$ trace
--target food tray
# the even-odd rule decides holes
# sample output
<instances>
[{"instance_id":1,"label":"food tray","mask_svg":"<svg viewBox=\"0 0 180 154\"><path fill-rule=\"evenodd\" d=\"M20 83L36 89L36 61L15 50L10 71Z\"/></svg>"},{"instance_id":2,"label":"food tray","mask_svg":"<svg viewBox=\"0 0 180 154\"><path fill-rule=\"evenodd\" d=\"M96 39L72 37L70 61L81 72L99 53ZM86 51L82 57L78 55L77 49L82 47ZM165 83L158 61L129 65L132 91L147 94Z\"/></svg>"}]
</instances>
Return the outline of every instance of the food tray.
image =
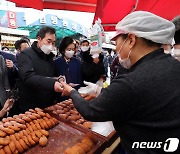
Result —
<instances>
[{"instance_id":1,"label":"food tray","mask_svg":"<svg viewBox=\"0 0 180 154\"><path fill-rule=\"evenodd\" d=\"M118 137L117 133L115 132L117 131L113 131L107 136L106 137L93 131L90 129L86 128L82 125L80 124L76 124L78 123L72 120L65 119L56 114L55 116L54 111L59 110L59 111L64 109L65 108L69 108L70 111L71 109L74 110L75 108L72 103L72 100L69 99L69 100L64 101L60 103L58 103L45 109L45 111L49 113L52 116L54 116L58 117L59 120L64 122L71 126L76 128L77 129L79 128L80 131L84 130L92 134L94 134L100 138L101 138L106 141L106 146L109 147ZM62 104L63 104L64 108L62 109L61 110L58 106L59 105ZM71 102L71 104L69 103L66 102ZM57 106L58 108L57 110ZM70 106L72 107L69 107Z\"/></svg>"},{"instance_id":2,"label":"food tray","mask_svg":"<svg viewBox=\"0 0 180 154\"><path fill-rule=\"evenodd\" d=\"M66 148L74 146L77 143L81 142L82 138L88 133L85 131L81 131L63 122L60 122L59 124L52 129L49 130L48 144L44 147L40 147L40 145L36 145L24 153L27 154L36 154L34 153L43 154L47 153L50 154L55 154L60 153L58 154L63 154L66 149ZM95 144L95 146L87 153L100 153L105 149L104 147L104 143L103 141L98 139L98 137L91 134L87 134L90 135L93 140Z\"/></svg>"}]
</instances>

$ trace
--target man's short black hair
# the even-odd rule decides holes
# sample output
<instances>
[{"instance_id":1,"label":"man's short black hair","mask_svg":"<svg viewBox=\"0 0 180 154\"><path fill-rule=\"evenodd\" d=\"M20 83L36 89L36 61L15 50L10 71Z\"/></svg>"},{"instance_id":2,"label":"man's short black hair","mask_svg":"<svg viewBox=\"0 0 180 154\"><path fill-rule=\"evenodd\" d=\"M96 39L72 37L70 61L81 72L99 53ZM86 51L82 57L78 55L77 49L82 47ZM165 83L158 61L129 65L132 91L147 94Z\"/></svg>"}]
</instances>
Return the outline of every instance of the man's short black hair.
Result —
<instances>
[{"instance_id":1,"label":"man's short black hair","mask_svg":"<svg viewBox=\"0 0 180 154\"><path fill-rule=\"evenodd\" d=\"M63 56L65 52L65 50L68 46L69 45L73 43L74 42L73 38L69 37L64 37L62 41L60 42L59 47L59 51Z\"/></svg>"},{"instance_id":2,"label":"man's short black hair","mask_svg":"<svg viewBox=\"0 0 180 154\"><path fill-rule=\"evenodd\" d=\"M90 42L86 39L85 39L81 41L80 44L81 46L82 44L83 43L87 42L89 46Z\"/></svg>"},{"instance_id":3,"label":"man's short black hair","mask_svg":"<svg viewBox=\"0 0 180 154\"><path fill-rule=\"evenodd\" d=\"M47 26L43 26L38 32L36 36L37 38L38 36L42 39L43 39L47 33L54 34L56 34L56 30L52 27Z\"/></svg>"},{"instance_id":4,"label":"man's short black hair","mask_svg":"<svg viewBox=\"0 0 180 154\"><path fill-rule=\"evenodd\" d=\"M8 49L8 50L10 49L6 46L5 46L1 48L3 49L1 50Z\"/></svg>"},{"instance_id":5,"label":"man's short black hair","mask_svg":"<svg viewBox=\"0 0 180 154\"><path fill-rule=\"evenodd\" d=\"M24 39L19 39L21 40L17 40L15 43L15 49L18 50L19 49L20 50L22 42L23 43L27 43L28 45L28 41Z\"/></svg>"}]
</instances>

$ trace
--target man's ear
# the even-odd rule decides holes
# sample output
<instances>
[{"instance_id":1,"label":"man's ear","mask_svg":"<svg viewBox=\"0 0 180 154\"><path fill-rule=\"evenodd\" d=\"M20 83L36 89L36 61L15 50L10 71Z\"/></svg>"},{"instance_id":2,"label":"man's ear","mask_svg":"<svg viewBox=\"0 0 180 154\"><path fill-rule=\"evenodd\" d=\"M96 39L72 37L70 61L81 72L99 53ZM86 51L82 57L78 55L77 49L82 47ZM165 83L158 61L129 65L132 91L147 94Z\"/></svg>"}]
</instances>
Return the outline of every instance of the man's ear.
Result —
<instances>
[{"instance_id":1,"label":"man's ear","mask_svg":"<svg viewBox=\"0 0 180 154\"><path fill-rule=\"evenodd\" d=\"M135 45L137 41L137 39L135 35L131 33L128 34L129 42L129 48L132 49Z\"/></svg>"}]
</instances>

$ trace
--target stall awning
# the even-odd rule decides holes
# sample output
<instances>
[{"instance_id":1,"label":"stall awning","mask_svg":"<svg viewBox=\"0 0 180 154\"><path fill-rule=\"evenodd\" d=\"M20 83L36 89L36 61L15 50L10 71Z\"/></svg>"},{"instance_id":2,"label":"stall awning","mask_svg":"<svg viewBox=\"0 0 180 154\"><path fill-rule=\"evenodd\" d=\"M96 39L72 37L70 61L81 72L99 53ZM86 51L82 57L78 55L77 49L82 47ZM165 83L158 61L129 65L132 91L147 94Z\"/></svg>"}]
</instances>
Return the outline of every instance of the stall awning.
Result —
<instances>
[{"instance_id":1,"label":"stall awning","mask_svg":"<svg viewBox=\"0 0 180 154\"><path fill-rule=\"evenodd\" d=\"M106 31L110 31L115 30L115 26L117 23L119 21L128 14L133 11L142 10L154 13L169 20L171 20L178 15L180 15L180 0L98 0L95 16L94 21L99 17L102 21L102 24L104 28Z\"/></svg>"},{"instance_id":2,"label":"stall awning","mask_svg":"<svg viewBox=\"0 0 180 154\"><path fill-rule=\"evenodd\" d=\"M48 9L68 10L74 11L91 12L95 12L97 0L35 0L37 1L29 0L8 0L17 4L16 5L16 6L27 7L29 7L34 8L39 10Z\"/></svg>"}]
</instances>

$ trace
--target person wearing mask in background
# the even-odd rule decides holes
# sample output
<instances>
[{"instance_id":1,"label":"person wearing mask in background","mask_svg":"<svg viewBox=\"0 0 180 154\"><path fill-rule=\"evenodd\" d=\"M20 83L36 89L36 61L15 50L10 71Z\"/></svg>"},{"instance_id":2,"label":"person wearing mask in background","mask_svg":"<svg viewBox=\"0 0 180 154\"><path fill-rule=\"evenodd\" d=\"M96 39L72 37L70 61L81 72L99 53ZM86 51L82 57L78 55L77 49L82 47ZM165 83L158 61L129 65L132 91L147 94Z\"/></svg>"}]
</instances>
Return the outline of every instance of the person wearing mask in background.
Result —
<instances>
[{"instance_id":1,"label":"person wearing mask in background","mask_svg":"<svg viewBox=\"0 0 180 154\"><path fill-rule=\"evenodd\" d=\"M54 55L55 56L52 52L54 51L55 42L56 38L56 32L54 28L46 26L43 26L38 32L36 36L37 40L37 41L33 42L32 46L31 47L24 50L19 54L18 59L19 74L20 86L19 91L20 91L18 103L18 108L20 113L27 111L29 109L37 107L44 108L48 106L52 105L55 100L55 92L58 92L61 85L54 77L55 77L55 68L53 60Z\"/></svg>"},{"instance_id":2,"label":"person wearing mask in background","mask_svg":"<svg viewBox=\"0 0 180 154\"><path fill-rule=\"evenodd\" d=\"M4 59L7 67L7 70L10 87L11 89L14 88L16 81L16 80L18 76L18 71L17 62L16 58L13 54L2 51L0 51L0 55L3 56ZM1 45L1 41L0 43Z\"/></svg>"},{"instance_id":3,"label":"person wearing mask in background","mask_svg":"<svg viewBox=\"0 0 180 154\"><path fill-rule=\"evenodd\" d=\"M78 54L77 53L77 58L78 56L81 61L82 62L87 61L91 61L91 58L89 56L90 48L89 44L90 45L89 41L86 39L85 39L81 41L80 44L80 50Z\"/></svg>"},{"instance_id":4,"label":"person wearing mask in background","mask_svg":"<svg viewBox=\"0 0 180 154\"><path fill-rule=\"evenodd\" d=\"M119 58L117 55L114 60L112 62L110 66L110 81L112 81L116 76L121 75L127 73L128 73L128 69L124 68L119 62Z\"/></svg>"},{"instance_id":5,"label":"person wearing mask in background","mask_svg":"<svg viewBox=\"0 0 180 154\"><path fill-rule=\"evenodd\" d=\"M11 53L8 47L4 46L3 45L2 50L3 52L10 53L11 55Z\"/></svg>"},{"instance_id":6,"label":"person wearing mask in background","mask_svg":"<svg viewBox=\"0 0 180 154\"><path fill-rule=\"evenodd\" d=\"M55 60L55 64L56 76L65 76L66 80L66 83L70 84L71 86L76 88L77 90L82 84L82 77L81 62L73 56L75 52L75 47L74 40L70 37L65 37L60 43L59 47L59 51L62 55L63 56L59 57Z\"/></svg>"},{"instance_id":7,"label":"person wearing mask in background","mask_svg":"<svg viewBox=\"0 0 180 154\"><path fill-rule=\"evenodd\" d=\"M97 97L90 101L86 101L77 91L68 85L62 82L64 88L62 94L63 95L69 95L72 99L74 105L78 111L86 120L93 121L113 121L114 126L121 139L121 143L126 152L130 154L134 153L139 154L151 153L156 154L164 154L166 150L172 149L164 145L171 140L168 138L174 138L175 142L173 142L173 154L180 154L180 146L178 146L180 134L180 88L180 63L169 54L165 54L163 49L161 47L162 44L170 44L174 38L175 27L173 23L152 13L144 11L136 11L129 14L116 25L116 29L117 33L113 39L116 41L116 50L120 63L124 68L129 69L129 73L117 76L108 87L103 89L96 84L85 82L88 86L83 88L88 93L94 93L99 94ZM147 148L147 143L156 143L162 143L153 148ZM143 145L142 147L138 145Z\"/></svg>"},{"instance_id":8,"label":"person wearing mask in background","mask_svg":"<svg viewBox=\"0 0 180 154\"><path fill-rule=\"evenodd\" d=\"M98 54L98 56L91 55L89 51L86 51L87 55L86 53L86 58L84 58L84 60L82 64L82 70L83 80L94 83L98 82L102 84L106 77L104 65L103 58L104 60L104 55L103 57L102 53Z\"/></svg>"},{"instance_id":9,"label":"person wearing mask in background","mask_svg":"<svg viewBox=\"0 0 180 154\"><path fill-rule=\"evenodd\" d=\"M108 59L109 67L111 65L116 56L116 55L112 49L109 56L108 55Z\"/></svg>"},{"instance_id":10,"label":"person wearing mask in background","mask_svg":"<svg viewBox=\"0 0 180 154\"><path fill-rule=\"evenodd\" d=\"M29 47L30 47L27 41L28 40L22 39L18 40L15 42L15 48L17 51L16 57L17 55L18 57L18 54L22 53L20 52L28 48Z\"/></svg>"}]
</instances>

